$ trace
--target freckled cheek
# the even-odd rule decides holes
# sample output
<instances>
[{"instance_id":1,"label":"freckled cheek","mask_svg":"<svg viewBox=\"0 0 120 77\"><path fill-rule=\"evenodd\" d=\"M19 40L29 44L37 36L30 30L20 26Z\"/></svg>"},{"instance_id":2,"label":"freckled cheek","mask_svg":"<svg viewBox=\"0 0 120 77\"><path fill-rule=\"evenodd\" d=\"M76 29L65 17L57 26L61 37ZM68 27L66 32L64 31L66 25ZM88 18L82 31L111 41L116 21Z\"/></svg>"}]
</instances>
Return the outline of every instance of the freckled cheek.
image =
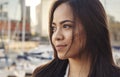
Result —
<instances>
[{"instance_id":1,"label":"freckled cheek","mask_svg":"<svg viewBox=\"0 0 120 77\"><path fill-rule=\"evenodd\" d=\"M65 37L71 39L72 37L72 31L67 31L69 32L65 32L63 33Z\"/></svg>"}]
</instances>

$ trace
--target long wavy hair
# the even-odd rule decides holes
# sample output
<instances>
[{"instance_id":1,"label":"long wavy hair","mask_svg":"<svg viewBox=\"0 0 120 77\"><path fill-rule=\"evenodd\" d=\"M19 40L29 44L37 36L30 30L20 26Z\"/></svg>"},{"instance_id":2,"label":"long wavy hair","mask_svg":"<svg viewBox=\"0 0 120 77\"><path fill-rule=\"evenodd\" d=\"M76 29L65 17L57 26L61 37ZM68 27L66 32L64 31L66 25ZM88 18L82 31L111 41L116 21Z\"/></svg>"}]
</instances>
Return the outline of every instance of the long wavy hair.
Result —
<instances>
[{"instance_id":1,"label":"long wavy hair","mask_svg":"<svg viewBox=\"0 0 120 77\"><path fill-rule=\"evenodd\" d=\"M85 47L88 52L87 53L91 55L91 59L92 59L91 63L92 63L90 68L89 75L88 77L114 77L113 73L115 72L114 68L117 69L115 66L112 55L111 46L109 37L108 24L107 26L106 14L104 9L102 5L99 0L56 0L52 7L50 11L49 31L50 40L54 50L54 59L49 63L41 67L37 68L35 72L33 73L34 77L64 77L66 67L67 67L68 62L67 58L66 60L60 60L57 55L57 53L54 47L51 39L53 34L52 31L51 27L53 20L53 16L55 11L57 7L63 3L67 3L71 8L72 9L74 18L79 20L82 24L86 34L86 42Z\"/></svg>"}]
</instances>

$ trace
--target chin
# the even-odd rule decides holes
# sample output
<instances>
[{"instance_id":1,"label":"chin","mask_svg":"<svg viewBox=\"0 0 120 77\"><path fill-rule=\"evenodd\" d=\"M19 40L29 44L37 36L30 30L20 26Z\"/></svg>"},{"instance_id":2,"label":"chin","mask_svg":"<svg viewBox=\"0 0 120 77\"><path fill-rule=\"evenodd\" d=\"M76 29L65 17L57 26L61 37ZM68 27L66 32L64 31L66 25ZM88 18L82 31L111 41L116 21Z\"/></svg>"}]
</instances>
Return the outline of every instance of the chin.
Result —
<instances>
[{"instance_id":1,"label":"chin","mask_svg":"<svg viewBox=\"0 0 120 77\"><path fill-rule=\"evenodd\" d=\"M68 58L65 56L59 56L57 57L61 60L64 60Z\"/></svg>"}]
</instances>

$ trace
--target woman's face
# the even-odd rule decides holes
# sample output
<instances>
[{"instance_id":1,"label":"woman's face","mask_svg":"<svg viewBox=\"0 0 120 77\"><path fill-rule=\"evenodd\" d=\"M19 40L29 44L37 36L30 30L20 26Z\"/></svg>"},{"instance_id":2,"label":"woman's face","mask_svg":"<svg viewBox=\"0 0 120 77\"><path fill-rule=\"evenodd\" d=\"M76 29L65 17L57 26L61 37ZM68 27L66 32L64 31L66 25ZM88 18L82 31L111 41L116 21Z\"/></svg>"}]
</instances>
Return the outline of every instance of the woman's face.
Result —
<instances>
[{"instance_id":1,"label":"woman's face","mask_svg":"<svg viewBox=\"0 0 120 77\"><path fill-rule=\"evenodd\" d=\"M82 48L84 41L82 40L86 38L84 38L85 35L85 31L84 33L83 28L81 24L80 23L80 22L75 25L75 23L72 11L70 7L67 3L64 3L62 4L56 8L56 9L53 16L52 29L53 32L52 37L52 42L57 52L58 57L61 59L75 58L79 57L81 48ZM80 27L77 27L78 26Z\"/></svg>"}]
</instances>

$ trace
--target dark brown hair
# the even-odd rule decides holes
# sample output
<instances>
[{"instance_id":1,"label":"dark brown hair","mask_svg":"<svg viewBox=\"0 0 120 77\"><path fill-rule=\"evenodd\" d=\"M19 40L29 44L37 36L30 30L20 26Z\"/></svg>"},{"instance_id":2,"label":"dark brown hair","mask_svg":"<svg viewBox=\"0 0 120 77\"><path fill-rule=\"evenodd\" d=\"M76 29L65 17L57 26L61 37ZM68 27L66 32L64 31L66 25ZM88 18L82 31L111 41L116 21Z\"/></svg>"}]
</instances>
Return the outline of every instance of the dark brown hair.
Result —
<instances>
[{"instance_id":1,"label":"dark brown hair","mask_svg":"<svg viewBox=\"0 0 120 77\"><path fill-rule=\"evenodd\" d=\"M109 36L108 27L106 18L106 14L102 5L99 0L56 0L51 9L50 18L49 26L50 40L52 45L53 45L52 42L51 40L52 36L51 23L52 25L54 12L55 11L57 7L63 3L67 3L71 8L73 12L73 16L81 22L86 33L86 42L85 47L90 55L91 55L92 62L91 62L92 64L90 68L91 68L89 73L89 77L114 77L118 76L119 77L120 75L120 74L117 75L115 76L115 72L117 74L118 72L118 68L115 66L112 55L111 46ZM36 73L34 72L35 77L64 77L66 67L68 63L68 60L60 60L58 57L55 49L54 46L53 46L54 50L54 55L55 57L52 62L43 67Z\"/></svg>"}]
</instances>

